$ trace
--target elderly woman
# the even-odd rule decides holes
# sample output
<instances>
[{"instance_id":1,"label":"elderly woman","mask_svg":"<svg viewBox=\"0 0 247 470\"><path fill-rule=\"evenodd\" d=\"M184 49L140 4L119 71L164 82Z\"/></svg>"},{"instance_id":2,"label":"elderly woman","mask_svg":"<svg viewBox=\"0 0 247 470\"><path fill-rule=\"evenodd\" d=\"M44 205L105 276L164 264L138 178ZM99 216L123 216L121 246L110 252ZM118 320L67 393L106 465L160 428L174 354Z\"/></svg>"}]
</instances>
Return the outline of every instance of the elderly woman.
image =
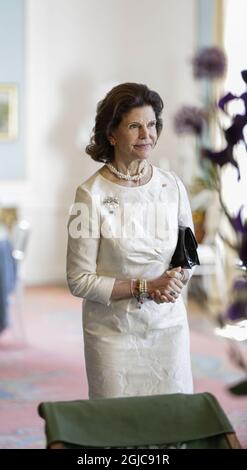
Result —
<instances>
[{"instance_id":1,"label":"elderly woman","mask_svg":"<svg viewBox=\"0 0 247 470\"><path fill-rule=\"evenodd\" d=\"M73 295L83 298L83 325L85 360L89 391L89 399L174 393L193 393L191 370L187 316L181 293L192 272L181 268L169 269L170 262L176 246L178 234L178 224L193 227L190 205L185 188L180 180L174 173L160 169L149 162L149 157L156 144L162 129L161 115L163 103L159 95L143 84L125 83L113 88L98 105L93 135L86 151L93 159L105 164L78 188L68 225L67 276L69 288Z\"/></svg>"}]
</instances>

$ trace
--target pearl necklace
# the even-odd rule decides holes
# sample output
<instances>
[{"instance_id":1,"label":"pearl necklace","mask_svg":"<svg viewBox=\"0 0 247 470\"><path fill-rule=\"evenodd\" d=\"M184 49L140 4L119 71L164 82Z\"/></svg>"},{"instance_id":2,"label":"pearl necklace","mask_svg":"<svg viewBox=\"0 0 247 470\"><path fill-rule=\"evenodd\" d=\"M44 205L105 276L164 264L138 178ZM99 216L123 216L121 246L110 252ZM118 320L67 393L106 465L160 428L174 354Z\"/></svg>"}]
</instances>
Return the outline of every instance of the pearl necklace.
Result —
<instances>
[{"instance_id":1,"label":"pearl necklace","mask_svg":"<svg viewBox=\"0 0 247 470\"><path fill-rule=\"evenodd\" d=\"M146 173L148 168L148 164L147 160L144 160L144 165L140 172L139 172L135 175L130 175L129 170L127 170L127 174L125 174L119 171L110 163L106 163L106 165L112 173L114 173L118 178L123 179L129 181L139 181Z\"/></svg>"}]
</instances>

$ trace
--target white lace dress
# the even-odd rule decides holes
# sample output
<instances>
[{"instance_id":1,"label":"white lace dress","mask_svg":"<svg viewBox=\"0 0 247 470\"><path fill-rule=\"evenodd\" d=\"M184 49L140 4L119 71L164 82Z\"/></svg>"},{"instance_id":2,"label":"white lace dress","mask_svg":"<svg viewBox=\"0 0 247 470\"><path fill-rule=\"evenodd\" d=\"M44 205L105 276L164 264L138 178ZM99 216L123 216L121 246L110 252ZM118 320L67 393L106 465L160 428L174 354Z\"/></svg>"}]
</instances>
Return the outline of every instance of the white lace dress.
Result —
<instances>
[{"instance_id":1,"label":"white lace dress","mask_svg":"<svg viewBox=\"0 0 247 470\"><path fill-rule=\"evenodd\" d=\"M67 259L67 276L68 284L73 295L83 298L83 326L85 359L90 399L101 398L193 392L190 356L189 334L186 311L182 296L174 303L157 304L146 298L140 310L134 298L119 300L110 300L115 279L147 278L152 279L161 275L168 267L177 242L178 223L193 228L191 212L186 191L180 179L173 173L153 167L153 176L147 184L137 187L127 187L111 182L102 176L98 171L77 189L75 203L68 225L69 229Z\"/></svg>"}]
</instances>

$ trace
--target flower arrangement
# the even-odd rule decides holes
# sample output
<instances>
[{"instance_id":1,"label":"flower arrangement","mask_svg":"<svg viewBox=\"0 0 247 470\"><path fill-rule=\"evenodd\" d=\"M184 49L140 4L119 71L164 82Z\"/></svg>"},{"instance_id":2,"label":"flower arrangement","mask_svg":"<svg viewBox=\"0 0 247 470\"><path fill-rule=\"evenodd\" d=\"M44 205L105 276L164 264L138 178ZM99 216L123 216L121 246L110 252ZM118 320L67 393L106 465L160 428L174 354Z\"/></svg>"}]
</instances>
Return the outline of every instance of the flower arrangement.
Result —
<instances>
[{"instance_id":1,"label":"flower arrangement","mask_svg":"<svg viewBox=\"0 0 247 470\"><path fill-rule=\"evenodd\" d=\"M218 102L210 100L210 110L208 105L203 108L192 106L184 106L176 113L174 121L175 131L179 134L189 133L194 135L197 140L199 151L199 162L202 168L202 174L200 178L196 178L193 187L200 191L205 188L216 191L218 194L222 210L226 216L236 236L236 240L233 245L229 240L225 240L228 245L237 252L243 267L247 267L247 222L244 218L243 214L244 204L240 207L237 216L230 215L222 196L222 179L221 170L225 165L229 164L236 168L238 181L241 177L238 161L235 157L235 148L240 142L244 142L247 151L247 143L245 140L243 131L244 127L247 123L247 90L239 96L234 95L230 92L221 97ZM212 79L221 78L225 72L226 64L226 59L224 53L218 48L215 47L203 49L193 60L194 70L194 76L198 78ZM205 138L206 133L209 138L209 128L213 124L225 142L224 148L216 152L210 148L211 144L210 140ZM245 114L238 114L231 116L228 111L228 104L234 100L242 100L244 104ZM219 113L223 113L231 120L230 125L226 128L222 128L219 122ZM247 70L241 72L243 80L247 85Z\"/></svg>"},{"instance_id":2,"label":"flower arrangement","mask_svg":"<svg viewBox=\"0 0 247 470\"><path fill-rule=\"evenodd\" d=\"M247 176L241 174L238 158L239 144L243 144L247 154L247 143L244 133L244 128L247 124L247 90L239 95L228 92L218 100L210 99L209 86L207 86L207 94L204 107L184 106L176 113L174 121L175 131L179 134L189 133L195 136L201 173L200 177L195 180L191 192L199 192L206 189L216 192L219 197L220 206L228 221L232 230L234 241L230 242L228 238L224 237L224 241L236 254L238 258L238 267L240 273L233 283L230 302L224 313L219 315L218 319L222 328L226 327L228 323L232 324L241 321L240 327L245 328L245 340L247 337L246 333L247 319L247 219L245 215L245 206L244 201L240 201L240 206L236 215L231 215L222 195L223 169L227 164L235 168L236 174L236 183ZM223 52L218 48L204 48L193 60L194 75L195 79L204 79L208 83L224 76L226 67L226 58ZM247 364L235 343L231 345L231 359L247 373ZM230 388L233 393L240 394L247 394L247 380ZM222 147L218 150L214 150L210 133L210 129L218 133ZM229 105L235 102L242 103L243 113L230 114ZM243 70L241 74L243 81L247 86L247 70ZM221 122L228 122L227 127Z\"/></svg>"},{"instance_id":3,"label":"flower arrangement","mask_svg":"<svg viewBox=\"0 0 247 470\"><path fill-rule=\"evenodd\" d=\"M177 112L174 119L174 128L177 135L188 134L195 136L196 148L196 152L198 160L199 174L195 179L190 189L191 194L194 195L203 190L214 190L217 182L217 173L216 168L210 158L204 159L203 147L211 144L211 137L210 132L214 126L217 120L216 105L217 100L214 97L214 84L225 76L226 68L226 58L224 52L220 49L216 47L209 47L201 50L192 60L193 71L194 79L203 81L204 89L204 103L202 107L187 105L182 107ZM205 202L207 207L208 201Z\"/></svg>"}]
</instances>

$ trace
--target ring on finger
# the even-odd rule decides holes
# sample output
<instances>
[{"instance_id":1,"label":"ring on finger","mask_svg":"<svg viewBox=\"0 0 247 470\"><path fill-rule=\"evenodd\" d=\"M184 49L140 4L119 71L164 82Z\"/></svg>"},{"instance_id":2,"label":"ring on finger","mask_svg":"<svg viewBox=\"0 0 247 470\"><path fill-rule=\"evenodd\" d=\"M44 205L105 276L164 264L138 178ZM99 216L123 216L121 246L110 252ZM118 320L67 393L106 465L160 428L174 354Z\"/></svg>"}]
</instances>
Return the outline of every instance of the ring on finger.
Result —
<instances>
[{"instance_id":1,"label":"ring on finger","mask_svg":"<svg viewBox=\"0 0 247 470\"><path fill-rule=\"evenodd\" d=\"M176 296L176 292L172 290L168 293L172 296L175 297Z\"/></svg>"}]
</instances>

